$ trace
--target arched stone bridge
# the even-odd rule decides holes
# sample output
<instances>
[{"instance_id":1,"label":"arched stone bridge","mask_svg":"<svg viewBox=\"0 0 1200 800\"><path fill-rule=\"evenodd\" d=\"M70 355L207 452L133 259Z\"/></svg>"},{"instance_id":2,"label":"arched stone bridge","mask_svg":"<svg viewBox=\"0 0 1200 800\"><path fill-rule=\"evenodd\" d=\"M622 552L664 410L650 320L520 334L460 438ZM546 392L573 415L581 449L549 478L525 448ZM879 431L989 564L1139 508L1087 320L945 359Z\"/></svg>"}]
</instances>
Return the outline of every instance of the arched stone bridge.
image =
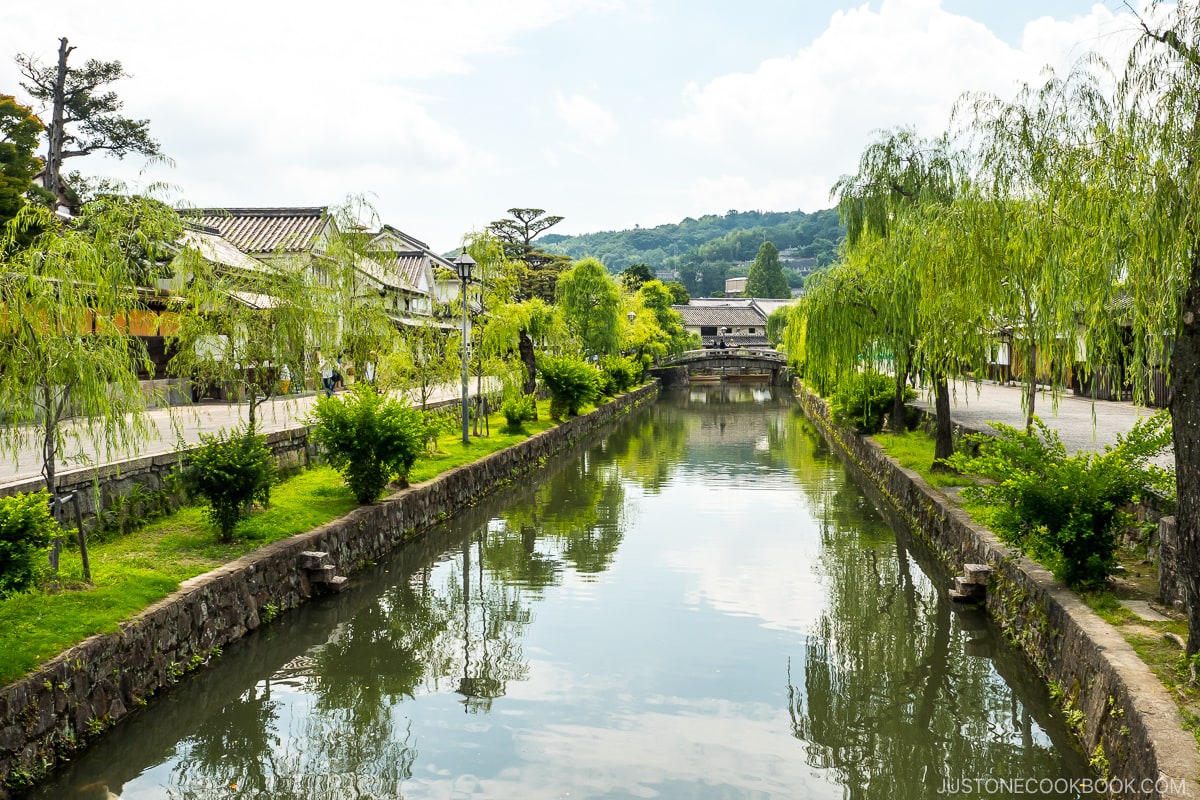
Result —
<instances>
[{"instance_id":1,"label":"arched stone bridge","mask_svg":"<svg viewBox=\"0 0 1200 800\"><path fill-rule=\"evenodd\" d=\"M788 378L786 356L778 351L738 348L718 349L717 348L687 351L652 368L651 373L661 378L665 387L685 384L693 380L764 380L776 385L786 384Z\"/></svg>"}]
</instances>

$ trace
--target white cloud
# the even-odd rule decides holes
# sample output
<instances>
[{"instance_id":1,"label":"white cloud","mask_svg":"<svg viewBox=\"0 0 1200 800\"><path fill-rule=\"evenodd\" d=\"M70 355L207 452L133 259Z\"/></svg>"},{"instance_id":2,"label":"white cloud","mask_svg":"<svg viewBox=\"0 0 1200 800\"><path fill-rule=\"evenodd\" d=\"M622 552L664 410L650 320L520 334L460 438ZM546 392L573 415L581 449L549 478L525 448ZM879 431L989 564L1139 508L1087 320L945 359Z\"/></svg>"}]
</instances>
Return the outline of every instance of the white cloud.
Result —
<instances>
[{"instance_id":1,"label":"white cloud","mask_svg":"<svg viewBox=\"0 0 1200 800\"><path fill-rule=\"evenodd\" d=\"M1133 24L1098 5L1065 22L1046 17L1026 23L1018 46L1009 46L979 22L943 11L938 0L882 0L837 12L822 29L799 28L762 53L762 61L738 73L720 64L755 64L757 49L731 55L703 36L720 29L723 40L750 42L762 21L709 6L690 9L688 20L660 0L448 0L383 4L213 0L204 6L113 0L109 4L62 0L48 8L0 3L0 90L19 93L14 53L35 53L47 62L65 33L79 49L72 58L120 59L133 77L115 86L128 114L151 121L151 132L177 164L149 176L181 186L182 196L197 205L337 204L347 192L375 192L385 217L443 250L514 205L540 205L568 217L563 232L646 226L731 208L814 209L829 207L828 188L839 175L852 169L875 129L909 124L924 132L940 132L959 93L969 87L1011 96L1020 80L1036 80L1041 64L1061 64L1091 45L1119 51ZM87 158L73 165L87 173L134 178L141 159ZM614 56L634 29L664 50ZM596 42L606 42L603 58L584 57Z\"/></svg>"},{"instance_id":2,"label":"white cloud","mask_svg":"<svg viewBox=\"0 0 1200 800\"><path fill-rule=\"evenodd\" d=\"M587 144L600 145L610 140L618 132L619 126L613 115L589 97L580 94L564 95L560 92L555 97L556 110L559 117L578 138Z\"/></svg>"},{"instance_id":3,"label":"white cloud","mask_svg":"<svg viewBox=\"0 0 1200 800\"><path fill-rule=\"evenodd\" d=\"M828 190L839 175L854 170L858 155L878 130L911 125L924 135L936 135L948 128L952 107L964 91L989 92L1004 98L1013 97L1022 82L1038 83L1045 64L1063 70L1090 48L1104 48L1111 61L1120 62L1128 51L1133 20L1097 5L1087 14L1064 22L1045 17L1026 24L1019 49L1008 45L980 22L942 10L940 0L885 0L876 10L868 5L834 14L827 29L809 46L792 55L764 60L755 71L722 75L702 85L691 83L682 90L687 113L661 126L665 139L711 157L697 160L721 172L696 176L690 194L699 201L711 196L714 187L730 188L739 199L707 207L802 208L812 210L829 206Z\"/></svg>"}]
</instances>

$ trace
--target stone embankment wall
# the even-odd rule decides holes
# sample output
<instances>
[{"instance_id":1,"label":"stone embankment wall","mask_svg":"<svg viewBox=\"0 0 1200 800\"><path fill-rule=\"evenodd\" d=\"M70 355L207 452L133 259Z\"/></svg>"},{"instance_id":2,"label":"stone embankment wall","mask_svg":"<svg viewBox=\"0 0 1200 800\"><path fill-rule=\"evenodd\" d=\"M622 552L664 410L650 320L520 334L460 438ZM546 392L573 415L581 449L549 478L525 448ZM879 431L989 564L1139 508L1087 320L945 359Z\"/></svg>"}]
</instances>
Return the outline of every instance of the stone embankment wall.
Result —
<instances>
[{"instance_id":1,"label":"stone embankment wall","mask_svg":"<svg viewBox=\"0 0 1200 800\"><path fill-rule=\"evenodd\" d=\"M590 438L612 421L658 395L657 382L621 396L585 416L571 419L522 443L403 490L312 531L274 543L218 569L184 582L176 592L126 623L114 634L94 636L52 660L34 674L0 690L0 796L0 800L10 800L12 790L41 777L86 742L143 704L159 690L175 683L187 672L205 663L220 647L255 630L266 618L306 602L317 587L300 565L303 551L327 551L344 575L376 560L436 523L477 501L480 497L541 467L550 457Z\"/></svg>"},{"instance_id":2,"label":"stone embankment wall","mask_svg":"<svg viewBox=\"0 0 1200 800\"><path fill-rule=\"evenodd\" d=\"M1067 711L1082 712L1082 720L1074 727L1084 748L1121 798L1200 797L1196 740L1184 730L1178 709L1163 687L1122 636L1042 567L1005 546L993 533L973 522L964 511L914 473L901 467L874 442L832 424L826 403L797 384L796 393L811 420L869 484L868 489L889 505L897 519L921 538L948 567L959 571L965 563L984 563L994 568L985 603L989 612L1014 643L1024 651ZM1080 719L1077 712L1067 719Z\"/></svg>"}]
</instances>

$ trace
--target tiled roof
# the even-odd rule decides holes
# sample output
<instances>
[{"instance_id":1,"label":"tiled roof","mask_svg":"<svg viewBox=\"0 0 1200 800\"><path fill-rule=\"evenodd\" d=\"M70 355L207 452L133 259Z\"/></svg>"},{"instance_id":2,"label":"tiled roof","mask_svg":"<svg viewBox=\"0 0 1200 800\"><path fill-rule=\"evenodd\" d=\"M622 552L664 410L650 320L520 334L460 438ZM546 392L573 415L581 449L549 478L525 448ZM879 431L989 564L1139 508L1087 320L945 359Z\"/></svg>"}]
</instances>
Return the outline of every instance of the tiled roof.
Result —
<instances>
[{"instance_id":1,"label":"tiled roof","mask_svg":"<svg viewBox=\"0 0 1200 800\"><path fill-rule=\"evenodd\" d=\"M672 308L681 314L685 327L716 326L736 327L747 326L759 327L765 325L765 318L755 307L701 307L690 305L673 305Z\"/></svg>"},{"instance_id":2,"label":"tiled roof","mask_svg":"<svg viewBox=\"0 0 1200 800\"><path fill-rule=\"evenodd\" d=\"M428 249L428 245L424 242L413 237L388 224L384 224L379 233L387 232L422 249Z\"/></svg>"},{"instance_id":3,"label":"tiled roof","mask_svg":"<svg viewBox=\"0 0 1200 800\"><path fill-rule=\"evenodd\" d=\"M250 253L305 252L310 250L327 217L327 207L297 207L293 208L222 208L198 209L188 213L190 221L215 229L227 240L242 251Z\"/></svg>"},{"instance_id":4,"label":"tiled roof","mask_svg":"<svg viewBox=\"0 0 1200 800\"><path fill-rule=\"evenodd\" d=\"M216 233L188 228L184 230L181 241L185 246L195 248L204 259L212 263L235 268L248 272L262 272L268 269L262 262L244 253Z\"/></svg>"},{"instance_id":5,"label":"tiled roof","mask_svg":"<svg viewBox=\"0 0 1200 800\"><path fill-rule=\"evenodd\" d=\"M427 262L426 254L419 252L393 252L373 254L373 258L399 275L411 289L419 286L421 275Z\"/></svg>"}]
</instances>

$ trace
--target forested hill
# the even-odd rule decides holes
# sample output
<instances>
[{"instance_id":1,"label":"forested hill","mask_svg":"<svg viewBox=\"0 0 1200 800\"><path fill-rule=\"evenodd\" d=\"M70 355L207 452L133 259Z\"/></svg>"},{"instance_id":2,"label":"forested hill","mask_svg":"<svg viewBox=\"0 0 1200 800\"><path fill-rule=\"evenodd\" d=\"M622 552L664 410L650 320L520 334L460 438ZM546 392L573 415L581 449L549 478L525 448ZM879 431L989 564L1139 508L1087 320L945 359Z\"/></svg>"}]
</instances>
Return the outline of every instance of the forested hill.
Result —
<instances>
[{"instance_id":1,"label":"forested hill","mask_svg":"<svg viewBox=\"0 0 1200 800\"><path fill-rule=\"evenodd\" d=\"M599 258L614 274L634 264L647 264L652 271L673 271L692 293L705 296L724 289L724 278L745 274L763 241L771 241L779 250L790 284L796 287L813 268L832 263L844 234L835 208L809 213L801 211L786 212L730 211L724 215L706 215L698 219L688 218L677 224L567 236L549 233L537 238L535 245L548 252L566 255L574 259L592 256Z\"/></svg>"}]
</instances>

